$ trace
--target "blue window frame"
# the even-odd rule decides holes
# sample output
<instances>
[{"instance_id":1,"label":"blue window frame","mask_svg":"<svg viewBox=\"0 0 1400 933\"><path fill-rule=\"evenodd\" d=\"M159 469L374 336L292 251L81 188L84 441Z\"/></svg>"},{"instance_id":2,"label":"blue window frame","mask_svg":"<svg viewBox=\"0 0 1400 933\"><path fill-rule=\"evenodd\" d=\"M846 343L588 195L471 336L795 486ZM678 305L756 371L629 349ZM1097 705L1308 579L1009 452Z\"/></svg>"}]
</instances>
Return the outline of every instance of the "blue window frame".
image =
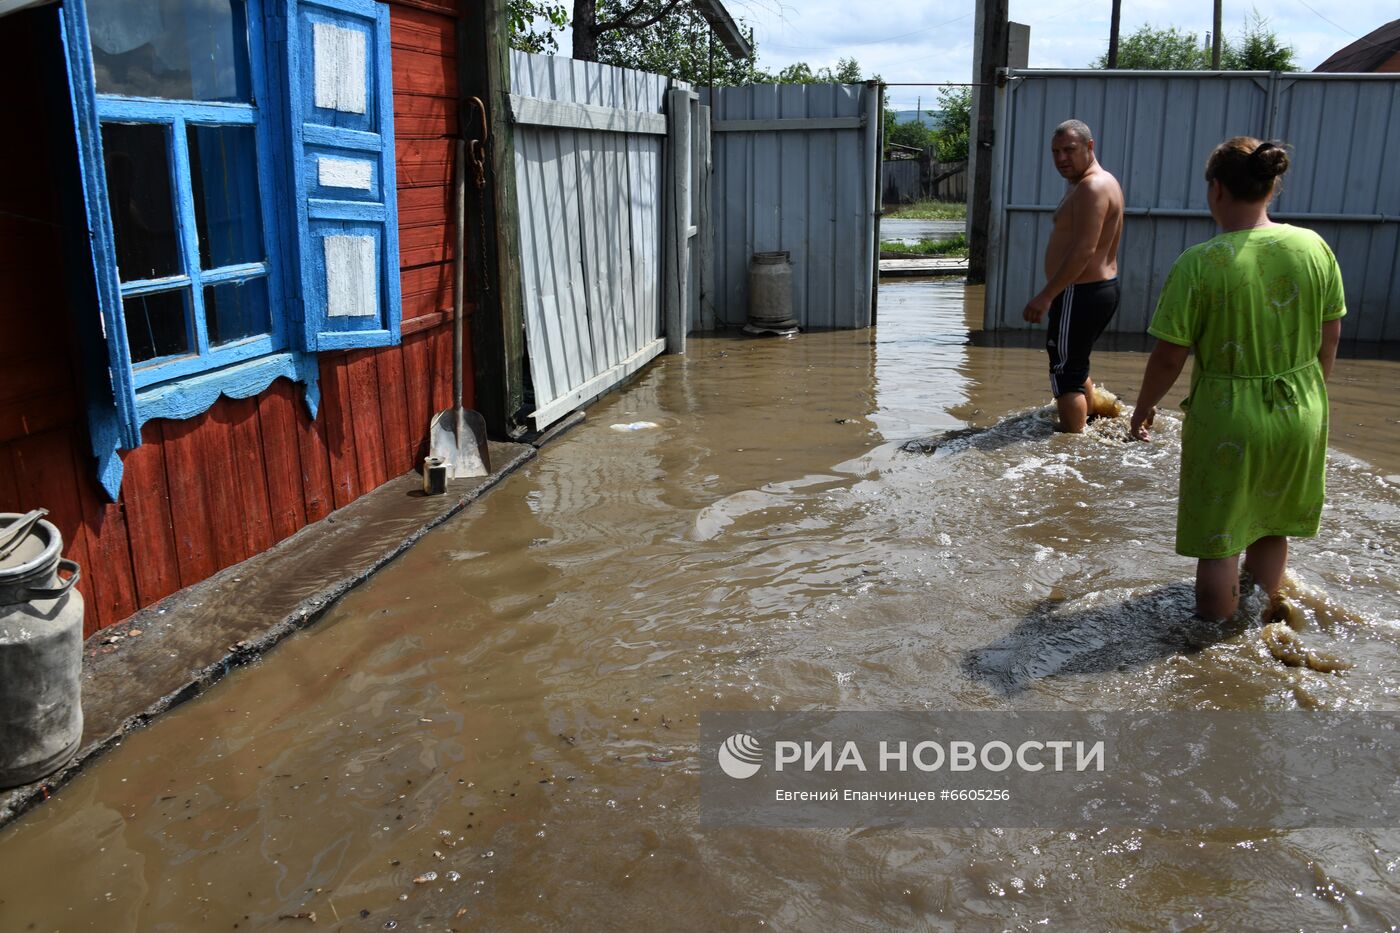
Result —
<instances>
[{"instance_id":1,"label":"blue window frame","mask_svg":"<svg viewBox=\"0 0 1400 933\"><path fill-rule=\"evenodd\" d=\"M121 450L140 446L142 423L153 418L188 418L207 410L221 395L242 398L261 393L278 376L302 382L313 418L318 402L316 351L391 345L399 340L399 297L389 22L385 5L368 0L63 0L63 36L111 395L98 391L89 402L89 419L102 485L115 501L121 483Z\"/></svg>"}]
</instances>

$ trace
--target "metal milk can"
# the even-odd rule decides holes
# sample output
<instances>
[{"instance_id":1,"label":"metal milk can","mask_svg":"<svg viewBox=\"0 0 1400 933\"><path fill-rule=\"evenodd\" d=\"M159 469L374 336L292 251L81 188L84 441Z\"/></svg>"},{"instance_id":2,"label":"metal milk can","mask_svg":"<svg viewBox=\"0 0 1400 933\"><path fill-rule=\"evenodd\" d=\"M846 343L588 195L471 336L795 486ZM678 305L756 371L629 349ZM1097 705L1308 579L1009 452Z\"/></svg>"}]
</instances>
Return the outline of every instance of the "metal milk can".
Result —
<instances>
[{"instance_id":1,"label":"metal milk can","mask_svg":"<svg viewBox=\"0 0 1400 933\"><path fill-rule=\"evenodd\" d=\"M747 314L749 326L759 328L783 329L796 327L798 322L793 318L792 279L792 270L789 251L755 252L750 261L748 277L748 305Z\"/></svg>"},{"instance_id":2,"label":"metal milk can","mask_svg":"<svg viewBox=\"0 0 1400 933\"><path fill-rule=\"evenodd\" d=\"M63 766L77 750L82 734L80 691L84 607L82 595L74 588L81 574L78 563L61 558L62 540L58 528L42 519L47 510L40 509L25 515L0 512L0 789L36 781Z\"/></svg>"}]
</instances>

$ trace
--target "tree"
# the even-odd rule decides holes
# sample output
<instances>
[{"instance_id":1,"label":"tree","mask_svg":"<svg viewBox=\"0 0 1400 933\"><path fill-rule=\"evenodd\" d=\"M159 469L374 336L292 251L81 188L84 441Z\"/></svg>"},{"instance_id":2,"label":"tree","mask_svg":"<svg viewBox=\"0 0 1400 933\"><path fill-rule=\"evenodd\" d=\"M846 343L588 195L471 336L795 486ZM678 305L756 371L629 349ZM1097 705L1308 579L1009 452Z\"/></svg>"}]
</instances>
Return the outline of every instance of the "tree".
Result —
<instances>
[{"instance_id":1,"label":"tree","mask_svg":"<svg viewBox=\"0 0 1400 933\"><path fill-rule=\"evenodd\" d=\"M555 32L568 24L568 12L562 3L542 2L538 0L508 0L507 11L509 20L512 48L533 53L554 53L558 48Z\"/></svg>"},{"instance_id":2,"label":"tree","mask_svg":"<svg viewBox=\"0 0 1400 933\"><path fill-rule=\"evenodd\" d=\"M1174 26L1162 28L1144 25L1120 42L1118 67L1126 69L1173 70L1208 70L1211 66L1211 53L1197 35ZM1222 42L1221 69L1226 70L1270 70L1289 71L1297 69L1294 47L1284 44L1268 26L1268 20L1255 9L1236 41ZM1107 68L1107 53L1103 53L1090 67Z\"/></svg>"},{"instance_id":3,"label":"tree","mask_svg":"<svg viewBox=\"0 0 1400 933\"><path fill-rule=\"evenodd\" d=\"M1174 70L1199 70L1208 68L1210 63L1209 51L1205 49L1196 33L1187 32L1174 26L1160 28L1144 25L1128 36L1121 39L1118 52L1118 69ZM1107 51L1091 64L1091 68L1107 68Z\"/></svg>"},{"instance_id":4,"label":"tree","mask_svg":"<svg viewBox=\"0 0 1400 933\"><path fill-rule=\"evenodd\" d=\"M824 67L813 69L807 62L797 62L785 67L775 74L759 71L755 72L754 81L762 83L797 84L816 83L840 83L851 84L864 82L860 65L856 58L839 58L836 68Z\"/></svg>"},{"instance_id":5,"label":"tree","mask_svg":"<svg viewBox=\"0 0 1400 933\"><path fill-rule=\"evenodd\" d=\"M1254 9L1238 39L1228 43L1222 51L1222 67L1228 70L1298 71L1294 47L1282 44L1277 35L1268 28L1268 20Z\"/></svg>"},{"instance_id":6,"label":"tree","mask_svg":"<svg viewBox=\"0 0 1400 933\"><path fill-rule=\"evenodd\" d=\"M672 10L653 23L639 28L621 28L603 33L599 39L596 60L608 64L664 75L699 86L732 86L753 83L755 72L753 59L734 58L719 41L712 38L710 25L690 4ZM660 0L650 0L650 6L641 8L637 13L658 12L666 4ZM606 0L599 10L610 16L612 4ZM751 27L747 38L753 46Z\"/></svg>"},{"instance_id":7,"label":"tree","mask_svg":"<svg viewBox=\"0 0 1400 933\"><path fill-rule=\"evenodd\" d=\"M941 162L960 162L968 159L972 95L969 87L939 89L938 97L941 114L934 142L936 159Z\"/></svg>"},{"instance_id":8,"label":"tree","mask_svg":"<svg viewBox=\"0 0 1400 933\"><path fill-rule=\"evenodd\" d=\"M573 59L583 61L600 61L599 55L600 41L611 32L637 32L659 24L682 6L684 0L601 0L574 0L572 21L573 41Z\"/></svg>"},{"instance_id":9,"label":"tree","mask_svg":"<svg viewBox=\"0 0 1400 933\"><path fill-rule=\"evenodd\" d=\"M885 139L887 144L923 150L936 147L936 131L919 119L902 123L896 122L894 110L886 110Z\"/></svg>"},{"instance_id":10,"label":"tree","mask_svg":"<svg viewBox=\"0 0 1400 933\"><path fill-rule=\"evenodd\" d=\"M836 83L853 84L862 82L861 70L856 58L839 58L836 69L832 73L832 82Z\"/></svg>"}]
</instances>

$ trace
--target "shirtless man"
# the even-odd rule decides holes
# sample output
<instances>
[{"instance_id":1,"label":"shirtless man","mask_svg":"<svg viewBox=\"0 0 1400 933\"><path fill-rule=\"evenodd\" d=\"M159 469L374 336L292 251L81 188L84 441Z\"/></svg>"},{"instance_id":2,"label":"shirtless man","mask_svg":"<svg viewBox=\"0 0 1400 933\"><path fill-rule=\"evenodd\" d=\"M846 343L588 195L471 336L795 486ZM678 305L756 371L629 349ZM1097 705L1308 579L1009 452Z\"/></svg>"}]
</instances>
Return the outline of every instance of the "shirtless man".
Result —
<instances>
[{"instance_id":1,"label":"shirtless man","mask_svg":"<svg viewBox=\"0 0 1400 933\"><path fill-rule=\"evenodd\" d=\"M1050 382L1057 404L1061 431L1080 433L1094 409L1093 383L1089 376L1089 357L1094 343L1118 308L1120 293L1117 271L1117 256L1123 220L1123 196L1117 180L1096 161L1092 133L1082 121L1071 119L1057 126L1051 140L1053 164L1070 185L1056 211L1045 257L1046 286L1024 307L1023 319L1036 324L1049 312L1049 330L1046 346L1050 360Z\"/></svg>"}]
</instances>

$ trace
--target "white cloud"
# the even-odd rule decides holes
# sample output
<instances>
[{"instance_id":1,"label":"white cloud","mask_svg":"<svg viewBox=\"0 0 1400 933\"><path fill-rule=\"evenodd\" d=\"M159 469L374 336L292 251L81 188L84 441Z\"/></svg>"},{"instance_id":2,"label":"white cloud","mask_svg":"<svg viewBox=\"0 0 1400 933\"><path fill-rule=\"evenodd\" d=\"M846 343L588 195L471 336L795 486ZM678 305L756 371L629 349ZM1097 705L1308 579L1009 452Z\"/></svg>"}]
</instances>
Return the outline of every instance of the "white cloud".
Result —
<instances>
[{"instance_id":1,"label":"white cloud","mask_svg":"<svg viewBox=\"0 0 1400 933\"><path fill-rule=\"evenodd\" d=\"M952 82L972 80L973 0L939 4L912 0L882 0L876 3L823 0L727 0L731 14L754 27L761 66L772 72L799 60L815 66L834 66L840 57L855 57L867 73L877 73L890 82ZM1295 46L1301 67L1308 70L1339 49L1397 16L1396 0L1351 0L1343 7L1320 0L1281 0L1259 8L1281 39ZM1010 0L1010 19L1031 25L1031 67L1085 67L1107 47L1110 7L1108 0L1090 8L1073 0ZM1123 6L1121 29L1125 35L1143 25L1176 26L1203 36L1211 27L1211 6L1205 3L1184 5L1178 0L1136 0ZM1254 6L1227 3L1224 18L1226 37L1240 33ZM912 108L918 98L931 101L936 89L890 88L890 96L897 106Z\"/></svg>"}]
</instances>

